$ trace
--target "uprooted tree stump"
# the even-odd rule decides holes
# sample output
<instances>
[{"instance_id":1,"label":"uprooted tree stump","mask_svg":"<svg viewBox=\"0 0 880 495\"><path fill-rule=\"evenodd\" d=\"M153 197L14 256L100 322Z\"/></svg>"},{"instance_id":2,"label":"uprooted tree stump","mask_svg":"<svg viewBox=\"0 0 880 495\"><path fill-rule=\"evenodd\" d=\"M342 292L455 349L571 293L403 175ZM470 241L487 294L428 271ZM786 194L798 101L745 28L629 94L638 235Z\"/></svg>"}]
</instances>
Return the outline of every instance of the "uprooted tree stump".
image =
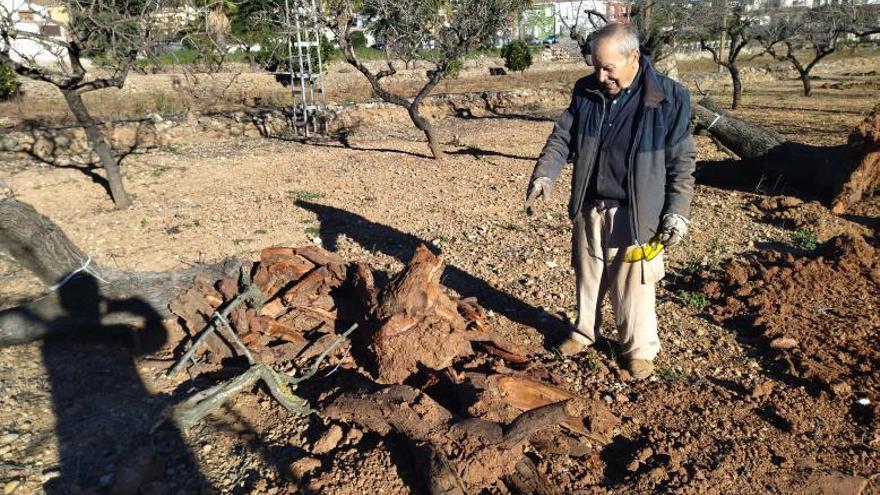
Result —
<instances>
[{"instance_id":1,"label":"uprooted tree stump","mask_svg":"<svg viewBox=\"0 0 880 495\"><path fill-rule=\"evenodd\" d=\"M453 300L439 282L445 265L442 257L434 254L423 245L418 248L407 266L382 289L377 291L372 282L373 278L367 266L359 266L358 271L363 293L369 294L370 319L375 322L369 335L369 351L375 362L375 380L382 384L400 383L417 371L419 365L438 370L450 366L456 358L473 354L472 343L478 342L488 352L514 362L525 361L525 351L483 327L484 312L473 299Z\"/></svg>"},{"instance_id":2,"label":"uprooted tree stump","mask_svg":"<svg viewBox=\"0 0 880 495\"><path fill-rule=\"evenodd\" d=\"M864 197L870 195L880 187L880 107L875 108L850 134L846 145L824 147L789 141L776 132L738 118L723 110L709 98L704 98L694 108L695 129L708 132L722 145L742 160L734 166L726 163L701 165L695 174L698 180L709 183L735 185L760 184L767 189L776 189L785 186L827 199L834 214L842 214Z\"/></svg>"}]
</instances>

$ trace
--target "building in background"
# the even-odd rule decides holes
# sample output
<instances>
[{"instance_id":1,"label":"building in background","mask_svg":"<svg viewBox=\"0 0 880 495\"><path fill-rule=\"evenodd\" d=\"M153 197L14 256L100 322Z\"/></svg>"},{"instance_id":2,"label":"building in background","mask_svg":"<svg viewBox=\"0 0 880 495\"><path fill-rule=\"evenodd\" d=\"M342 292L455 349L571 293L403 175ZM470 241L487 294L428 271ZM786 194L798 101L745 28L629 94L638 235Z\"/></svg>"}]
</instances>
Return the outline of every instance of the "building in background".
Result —
<instances>
[{"instance_id":1,"label":"building in background","mask_svg":"<svg viewBox=\"0 0 880 495\"><path fill-rule=\"evenodd\" d=\"M52 0L0 0L0 22L12 27L11 31L21 33L21 36L13 36L9 49L10 57L17 62L45 65L56 64L66 60L66 53L61 44L52 41L63 42L66 38L66 31L64 27L68 19L66 7L62 3ZM4 41L0 40L0 48L6 49L1 45Z\"/></svg>"}]
</instances>

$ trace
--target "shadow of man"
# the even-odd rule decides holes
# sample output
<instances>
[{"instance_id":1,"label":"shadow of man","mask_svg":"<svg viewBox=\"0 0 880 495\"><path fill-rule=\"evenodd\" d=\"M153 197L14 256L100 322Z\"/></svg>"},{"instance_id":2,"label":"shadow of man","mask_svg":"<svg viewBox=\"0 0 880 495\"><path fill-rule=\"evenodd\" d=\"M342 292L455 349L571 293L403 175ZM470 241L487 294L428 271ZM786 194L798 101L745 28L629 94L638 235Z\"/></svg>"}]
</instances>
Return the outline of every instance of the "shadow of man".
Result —
<instances>
[{"instance_id":1,"label":"shadow of man","mask_svg":"<svg viewBox=\"0 0 880 495\"><path fill-rule=\"evenodd\" d=\"M379 251L406 263L420 244L430 244L418 237L372 221L354 213L334 207L301 200L296 200L296 205L317 215L320 223L320 237L325 248L332 251L337 250L337 241L339 236L344 234L367 249ZM534 328L543 334L545 348L555 347L565 335L571 323L532 305L494 287L487 282L470 274L458 267L450 264L446 268L443 277L443 284L465 296L477 296L481 305L517 323Z\"/></svg>"},{"instance_id":2,"label":"shadow of man","mask_svg":"<svg viewBox=\"0 0 880 495\"><path fill-rule=\"evenodd\" d=\"M167 425L151 436L149 431L168 402L167 398L150 394L135 367L135 358L157 351L167 342L167 333L156 310L140 298L108 299L101 295L98 281L90 275L81 275L74 278L60 288L58 294L64 314L47 323L76 327L74 332L49 338L43 343L42 352L49 382L56 422L55 430L59 455L58 476L43 486L47 494L107 493L116 494L140 493L141 486L151 483L162 493L195 493L208 487L180 434L173 426ZM105 321L123 312L144 319L144 328L136 329L128 325L106 325ZM173 470L174 479L166 479L166 468Z\"/></svg>"}]
</instances>

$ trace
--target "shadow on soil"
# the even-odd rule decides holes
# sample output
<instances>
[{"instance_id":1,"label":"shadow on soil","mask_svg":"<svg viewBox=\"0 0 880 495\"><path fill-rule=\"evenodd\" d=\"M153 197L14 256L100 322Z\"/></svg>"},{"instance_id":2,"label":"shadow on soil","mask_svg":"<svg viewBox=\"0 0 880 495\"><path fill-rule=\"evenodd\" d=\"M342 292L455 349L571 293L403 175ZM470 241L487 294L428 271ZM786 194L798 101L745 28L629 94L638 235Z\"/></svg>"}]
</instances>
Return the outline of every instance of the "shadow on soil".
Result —
<instances>
[{"instance_id":1,"label":"shadow on soil","mask_svg":"<svg viewBox=\"0 0 880 495\"><path fill-rule=\"evenodd\" d=\"M72 169L81 172L94 183L100 186L110 195L110 187L106 178L98 171L103 170L99 160L93 158L89 152L85 153L71 150L73 143L80 139L76 132L80 126L46 127L36 122L28 121L21 126L20 130L28 134L29 139L20 147L18 151L39 163L58 169ZM153 147L145 145L144 140L145 136L148 132L147 120L137 120L119 121L123 123L137 123L134 135L134 141L123 148L116 148L112 149L113 156L118 165L122 165L123 161L131 155L145 151ZM111 127L117 122L106 124Z\"/></svg>"},{"instance_id":2,"label":"shadow on soil","mask_svg":"<svg viewBox=\"0 0 880 495\"><path fill-rule=\"evenodd\" d=\"M301 200L296 200L296 205L317 215L320 226L320 237L325 248L331 251L337 250L338 236L345 235L367 249L384 253L406 263L420 244L430 245L426 240L385 225L370 221L359 215L342 209ZM534 307L453 265L447 265L443 278L442 283L462 295L478 297L482 306L504 316L513 321L537 329L545 338L544 345L548 348L556 347L571 324L543 310Z\"/></svg>"},{"instance_id":3,"label":"shadow on soil","mask_svg":"<svg viewBox=\"0 0 880 495\"><path fill-rule=\"evenodd\" d=\"M73 332L47 338L41 348L48 377L56 423L55 431L59 454L58 464L54 469L59 475L42 486L47 494L98 493L108 487L121 493L137 493L140 486L150 482L173 483L180 489L210 489L176 427L167 424L151 435L150 428L160 416L167 399L150 394L135 367L134 358L154 352L166 344L168 337L156 310L140 299L108 299L101 295L97 279L89 275L76 277L60 288L58 294L63 312L50 321L34 314L23 313L23 317L41 325L71 328ZM141 331L122 325L104 325L101 320L114 313L125 313L141 317L146 325ZM114 475L129 466L132 477L126 482ZM175 466L175 480L166 480L166 465Z\"/></svg>"}]
</instances>

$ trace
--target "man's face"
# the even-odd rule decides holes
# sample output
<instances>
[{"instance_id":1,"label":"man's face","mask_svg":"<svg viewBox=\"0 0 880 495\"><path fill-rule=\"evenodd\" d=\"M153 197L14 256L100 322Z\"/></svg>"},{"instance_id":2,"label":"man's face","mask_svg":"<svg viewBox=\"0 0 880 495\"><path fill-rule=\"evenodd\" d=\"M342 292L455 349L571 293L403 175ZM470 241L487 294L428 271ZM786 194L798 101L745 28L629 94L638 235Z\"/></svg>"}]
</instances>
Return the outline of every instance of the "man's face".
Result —
<instances>
[{"instance_id":1,"label":"man's face","mask_svg":"<svg viewBox=\"0 0 880 495\"><path fill-rule=\"evenodd\" d=\"M607 94L613 96L631 85L638 71L639 50L635 50L629 54L623 53L619 48L617 40L612 38L602 38L594 45L593 62L594 68L597 72L599 81L603 91Z\"/></svg>"}]
</instances>

